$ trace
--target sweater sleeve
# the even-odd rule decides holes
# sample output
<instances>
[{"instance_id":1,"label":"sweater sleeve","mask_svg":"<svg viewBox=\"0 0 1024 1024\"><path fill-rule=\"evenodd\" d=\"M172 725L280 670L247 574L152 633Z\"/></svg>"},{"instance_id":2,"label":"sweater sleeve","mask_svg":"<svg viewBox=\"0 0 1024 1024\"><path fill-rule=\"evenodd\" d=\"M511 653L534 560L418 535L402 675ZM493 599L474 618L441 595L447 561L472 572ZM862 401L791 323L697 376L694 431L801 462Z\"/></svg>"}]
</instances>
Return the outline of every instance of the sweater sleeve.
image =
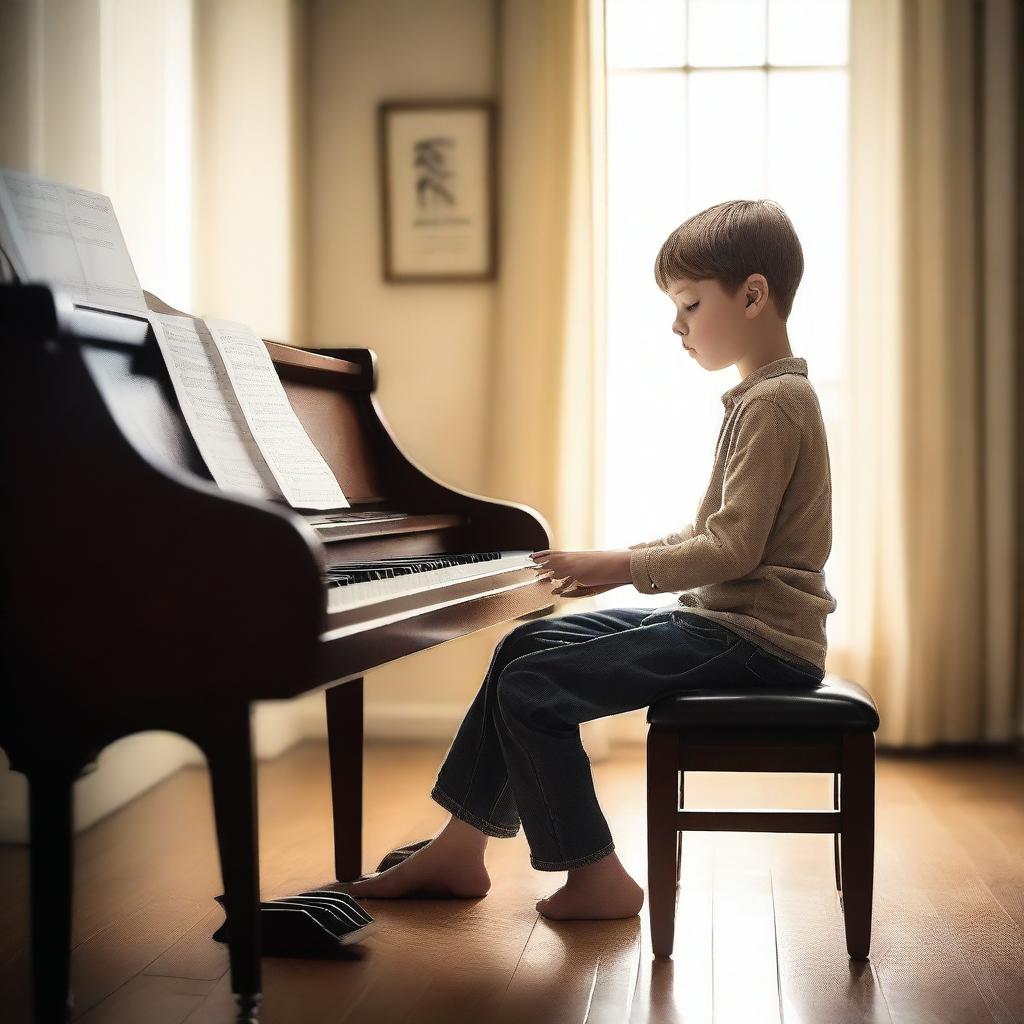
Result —
<instances>
[{"instance_id":1,"label":"sweater sleeve","mask_svg":"<svg viewBox=\"0 0 1024 1024\"><path fill-rule=\"evenodd\" d=\"M679 592L745 576L760 564L766 543L793 472L800 449L801 430L777 404L769 398L749 400L737 421L733 441L724 469L721 507L707 518L704 533L680 540L634 546L630 559L630 576L637 590L644 593Z\"/></svg>"},{"instance_id":2,"label":"sweater sleeve","mask_svg":"<svg viewBox=\"0 0 1024 1024\"><path fill-rule=\"evenodd\" d=\"M694 523L688 523L680 531L671 533L661 538L649 541L643 541L629 546L629 550L645 547L661 546L670 544L679 543L692 537L694 533Z\"/></svg>"}]
</instances>

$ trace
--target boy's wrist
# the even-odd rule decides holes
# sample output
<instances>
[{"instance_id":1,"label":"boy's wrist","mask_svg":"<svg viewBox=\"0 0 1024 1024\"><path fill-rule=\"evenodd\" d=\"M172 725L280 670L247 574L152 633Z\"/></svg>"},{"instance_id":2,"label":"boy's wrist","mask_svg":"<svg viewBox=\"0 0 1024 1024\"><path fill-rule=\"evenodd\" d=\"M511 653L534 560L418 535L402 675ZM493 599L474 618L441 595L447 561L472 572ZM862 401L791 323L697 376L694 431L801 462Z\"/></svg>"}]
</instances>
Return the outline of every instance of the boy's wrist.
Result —
<instances>
[{"instance_id":1,"label":"boy's wrist","mask_svg":"<svg viewBox=\"0 0 1024 1024\"><path fill-rule=\"evenodd\" d=\"M633 582L631 567L631 562L632 550L627 548L614 552L618 558L616 567L617 581L620 583L629 584Z\"/></svg>"}]
</instances>

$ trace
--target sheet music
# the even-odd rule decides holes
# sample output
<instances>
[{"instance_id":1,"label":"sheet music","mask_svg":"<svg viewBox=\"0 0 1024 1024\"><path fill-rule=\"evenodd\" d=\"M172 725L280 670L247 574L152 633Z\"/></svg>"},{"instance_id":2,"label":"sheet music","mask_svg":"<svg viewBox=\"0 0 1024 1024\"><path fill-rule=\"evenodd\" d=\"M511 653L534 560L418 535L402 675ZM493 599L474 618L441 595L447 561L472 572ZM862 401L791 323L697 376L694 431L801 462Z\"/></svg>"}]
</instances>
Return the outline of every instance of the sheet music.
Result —
<instances>
[{"instance_id":1,"label":"sheet music","mask_svg":"<svg viewBox=\"0 0 1024 1024\"><path fill-rule=\"evenodd\" d=\"M0 188L0 248L18 279L24 281L28 279L28 271L24 264L19 244L14 235L11 227L12 219L8 214L7 206L4 202L4 194Z\"/></svg>"},{"instance_id":2,"label":"sheet music","mask_svg":"<svg viewBox=\"0 0 1024 1024\"><path fill-rule=\"evenodd\" d=\"M185 420L212 476L219 486L258 498L281 498L282 494L257 447L229 383L216 346L202 321L187 317L150 312L149 318L166 365Z\"/></svg>"},{"instance_id":3,"label":"sheet music","mask_svg":"<svg viewBox=\"0 0 1024 1024\"><path fill-rule=\"evenodd\" d=\"M223 359L224 365L243 413L262 454L285 497L295 507L309 509L348 508L349 504L329 466L306 432L291 406L263 341L245 325L207 317L205 321Z\"/></svg>"},{"instance_id":4,"label":"sheet music","mask_svg":"<svg viewBox=\"0 0 1024 1024\"><path fill-rule=\"evenodd\" d=\"M120 311L146 311L145 299L109 198L100 194L5 169L0 172L0 241L22 280L48 281L66 287L73 301Z\"/></svg>"}]
</instances>

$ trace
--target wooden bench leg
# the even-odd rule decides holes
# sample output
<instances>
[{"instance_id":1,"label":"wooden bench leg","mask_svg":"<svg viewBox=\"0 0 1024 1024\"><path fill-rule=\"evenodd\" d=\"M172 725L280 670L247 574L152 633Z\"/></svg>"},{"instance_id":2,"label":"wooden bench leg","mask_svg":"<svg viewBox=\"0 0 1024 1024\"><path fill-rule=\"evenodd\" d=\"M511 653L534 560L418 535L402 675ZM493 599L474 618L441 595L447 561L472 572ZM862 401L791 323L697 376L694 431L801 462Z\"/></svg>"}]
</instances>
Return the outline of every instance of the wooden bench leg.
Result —
<instances>
[{"instance_id":1,"label":"wooden bench leg","mask_svg":"<svg viewBox=\"0 0 1024 1024\"><path fill-rule=\"evenodd\" d=\"M836 832L833 836L834 856L834 869L836 886L837 892L842 890L840 858L840 833ZM833 773L833 809L839 811L839 772Z\"/></svg>"},{"instance_id":2,"label":"wooden bench leg","mask_svg":"<svg viewBox=\"0 0 1024 1024\"><path fill-rule=\"evenodd\" d=\"M842 744L840 818L842 836L840 850L843 910L848 954L854 959L868 959L872 913L874 848L875 787L874 753L876 740L871 732L845 733Z\"/></svg>"},{"instance_id":3,"label":"wooden bench leg","mask_svg":"<svg viewBox=\"0 0 1024 1024\"><path fill-rule=\"evenodd\" d=\"M683 835L682 831L677 831L676 838L676 878L677 890L681 877L681 864L683 839ZM684 785L685 773L679 770L678 775L679 782L678 787L678 802L677 806L682 810L685 806L685 798Z\"/></svg>"},{"instance_id":4,"label":"wooden bench leg","mask_svg":"<svg viewBox=\"0 0 1024 1024\"><path fill-rule=\"evenodd\" d=\"M674 940L674 923L676 903L676 855L678 848L677 810L678 790L677 783L679 738L675 733L649 728L647 736L647 832L648 854L648 898L653 953L657 957L671 956Z\"/></svg>"}]
</instances>

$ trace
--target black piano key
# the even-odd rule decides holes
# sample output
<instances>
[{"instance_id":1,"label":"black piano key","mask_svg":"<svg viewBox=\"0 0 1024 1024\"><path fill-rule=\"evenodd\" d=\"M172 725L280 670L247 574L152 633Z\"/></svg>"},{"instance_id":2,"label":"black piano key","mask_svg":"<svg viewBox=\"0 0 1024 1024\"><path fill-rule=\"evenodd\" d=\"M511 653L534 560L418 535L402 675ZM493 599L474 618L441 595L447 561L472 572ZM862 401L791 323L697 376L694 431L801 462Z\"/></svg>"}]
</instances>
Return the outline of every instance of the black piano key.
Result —
<instances>
[{"instance_id":1,"label":"black piano key","mask_svg":"<svg viewBox=\"0 0 1024 1024\"><path fill-rule=\"evenodd\" d=\"M328 568L324 578L328 586L344 586L349 584L437 570L453 566L500 559L503 553L499 552L441 553L429 555L383 558L378 560L339 563Z\"/></svg>"}]
</instances>

